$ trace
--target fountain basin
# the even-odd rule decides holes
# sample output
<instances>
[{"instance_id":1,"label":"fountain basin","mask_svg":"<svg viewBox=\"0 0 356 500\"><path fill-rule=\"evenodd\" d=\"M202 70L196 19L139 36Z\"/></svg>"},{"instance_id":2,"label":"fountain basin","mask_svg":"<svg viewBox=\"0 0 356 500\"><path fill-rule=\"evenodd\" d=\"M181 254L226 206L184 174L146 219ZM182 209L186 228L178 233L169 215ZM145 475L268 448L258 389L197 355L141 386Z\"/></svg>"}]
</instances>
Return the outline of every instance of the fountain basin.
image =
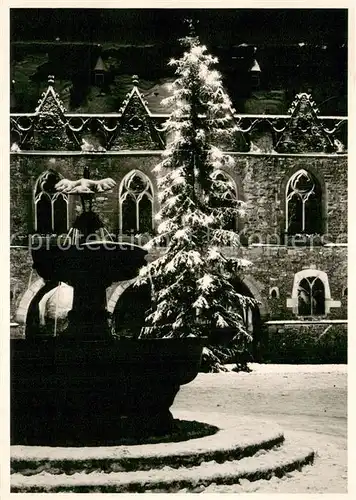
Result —
<instances>
[{"instance_id":1,"label":"fountain basin","mask_svg":"<svg viewBox=\"0 0 356 500\"><path fill-rule=\"evenodd\" d=\"M188 383L196 377L200 365L202 349L206 339L196 338L174 339L120 339L78 341L59 337L46 340L33 340L15 339L11 341L11 444L73 446L114 444L126 437L141 439L147 436L162 435L172 432L173 419L169 409L181 385Z\"/></svg>"},{"instance_id":2,"label":"fountain basin","mask_svg":"<svg viewBox=\"0 0 356 500\"><path fill-rule=\"evenodd\" d=\"M136 245L127 243L110 241L94 241L78 245L61 246L55 245L46 247L45 245L31 249L33 266L41 277L45 280L62 281L72 286L84 286L99 282L102 288L109 286L112 282L130 279L136 276L138 269L146 264L145 258L147 254L146 250Z\"/></svg>"}]
</instances>

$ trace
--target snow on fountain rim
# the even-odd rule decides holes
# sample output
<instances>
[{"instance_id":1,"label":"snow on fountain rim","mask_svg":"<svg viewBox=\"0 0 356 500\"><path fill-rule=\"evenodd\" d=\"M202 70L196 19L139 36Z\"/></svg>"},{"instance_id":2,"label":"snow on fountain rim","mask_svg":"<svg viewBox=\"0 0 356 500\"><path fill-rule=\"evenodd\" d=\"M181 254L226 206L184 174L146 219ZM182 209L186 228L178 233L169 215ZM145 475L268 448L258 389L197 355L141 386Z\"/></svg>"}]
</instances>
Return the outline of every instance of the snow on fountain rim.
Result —
<instances>
[{"instance_id":1,"label":"snow on fountain rim","mask_svg":"<svg viewBox=\"0 0 356 500\"><path fill-rule=\"evenodd\" d=\"M219 427L219 431L212 435L179 442L132 445L86 447L59 447L41 446L11 445L11 460L32 461L44 460L49 461L64 460L117 459L121 458L130 459L163 457L173 455L188 456L192 454L202 454L219 450L229 451L238 448L242 449L258 445L277 439L283 439L283 433L278 425L261 426L261 421L248 417L225 415L218 413L202 413L182 411L174 411L174 417L183 420L194 420Z\"/></svg>"}]
</instances>

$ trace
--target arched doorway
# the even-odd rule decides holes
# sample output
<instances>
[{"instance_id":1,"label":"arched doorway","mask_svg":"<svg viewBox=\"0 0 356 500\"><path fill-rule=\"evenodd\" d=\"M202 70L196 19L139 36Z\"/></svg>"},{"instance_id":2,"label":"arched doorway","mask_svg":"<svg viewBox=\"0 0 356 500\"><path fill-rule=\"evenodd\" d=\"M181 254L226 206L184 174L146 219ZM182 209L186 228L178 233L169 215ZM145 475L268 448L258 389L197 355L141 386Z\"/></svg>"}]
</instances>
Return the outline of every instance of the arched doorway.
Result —
<instances>
[{"instance_id":1,"label":"arched doorway","mask_svg":"<svg viewBox=\"0 0 356 500\"><path fill-rule=\"evenodd\" d=\"M72 287L64 283L51 282L47 282L37 293L29 305L26 320L26 327L25 334L27 338L32 338L39 335L52 336L59 335L67 328L67 316L72 307L73 297L73 291Z\"/></svg>"},{"instance_id":2,"label":"arched doorway","mask_svg":"<svg viewBox=\"0 0 356 500\"><path fill-rule=\"evenodd\" d=\"M113 312L113 327L115 334L121 337L132 337L137 338L144 323L146 314L151 306L151 300L150 287L147 285L137 286L131 285L124 291L117 302Z\"/></svg>"},{"instance_id":3,"label":"arched doorway","mask_svg":"<svg viewBox=\"0 0 356 500\"><path fill-rule=\"evenodd\" d=\"M25 334L26 338L32 338L38 335L45 333L43 328L40 323L40 319L39 304L45 295L58 285L56 282L46 282L38 292L33 298L28 307L26 318L25 329Z\"/></svg>"}]
</instances>

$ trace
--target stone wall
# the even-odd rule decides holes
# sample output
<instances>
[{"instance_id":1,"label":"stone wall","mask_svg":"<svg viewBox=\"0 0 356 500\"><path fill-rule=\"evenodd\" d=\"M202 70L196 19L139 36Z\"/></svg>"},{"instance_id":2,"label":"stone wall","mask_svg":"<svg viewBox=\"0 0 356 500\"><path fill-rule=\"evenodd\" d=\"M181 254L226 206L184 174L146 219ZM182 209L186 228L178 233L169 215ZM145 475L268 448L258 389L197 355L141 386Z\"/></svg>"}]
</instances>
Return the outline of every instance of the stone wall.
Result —
<instances>
[{"instance_id":1,"label":"stone wall","mask_svg":"<svg viewBox=\"0 0 356 500\"><path fill-rule=\"evenodd\" d=\"M242 231L250 241L250 245L241 247L239 254L253 263L244 280L252 294L261 302L260 311L262 320L293 320L300 319L288 302L292 297L294 275L304 269L312 269L326 273L330 288L330 298L334 304L322 319L347 319L347 294L343 293L347 285L347 246L268 246L260 244L274 243L273 236L282 234L284 229L284 195L287 181L294 172L300 168L309 169L319 181L322 188L325 223L325 230L328 234L328 241L340 241L340 236L347 231L347 160L345 155L297 155L255 154L235 155L235 166L230 173L236 182L239 195L246 203L247 212ZM128 153L104 154L25 154L11 155L10 176L11 198L11 235L27 235L34 231L34 207L33 194L37 178L49 168L57 171L64 177L73 179L82 177L84 166L89 166L92 178L113 177L117 183L115 189L97 199L97 208L108 229L117 234L119 213L118 193L120 182L127 173L134 169L144 172L151 179L155 193L154 210L158 210L157 195L157 184L153 169L160 159L160 154ZM307 327L285 326L264 328L263 359L272 361L291 360L289 353L295 345L295 357L301 356L302 346L314 352L310 362L326 359L333 346L339 346L341 361L345 359L346 327L332 328L333 335L326 347L318 339L328 327L315 324ZM29 251L22 248L11 248L11 321L25 317L32 293L36 291L38 276L33 271ZM80 200L73 196L70 203L70 226L76 216L75 206ZM114 285L109 294L113 300L121 300ZM273 287L278 292L276 296L271 297ZM305 341L311 331L310 345ZM282 340L286 331L287 344ZM16 237L11 242L16 244ZM256 246L252 242L261 243Z\"/></svg>"},{"instance_id":2,"label":"stone wall","mask_svg":"<svg viewBox=\"0 0 356 500\"><path fill-rule=\"evenodd\" d=\"M347 325L343 324L309 324L305 325L283 325L267 328L260 351L260 355L264 362L279 363L303 364L326 363L347 363Z\"/></svg>"},{"instance_id":3,"label":"stone wall","mask_svg":"<svg viewBox=\"0 0 356 500\"><path fill-rule=\"evenodd\" d=\"M330 319L347 319L347 297L342 293L347 285L347 247L313 247L295 248L281 247L262 247L242 249L242 256L251 261L252 265L247 276L251 276L259 289L261 295L264 299L267 312L264 319L285 320L295 320L299 318L287 304L287 300L292 297L294 274L305 269L313 269L326 272L330 288L331 299L341 302L336 308L332 307L326 317ZM278 287L279 297L270 297L270 289Z\"/></svg>"},{"instance_id":4,"label":"stone wall","mask_svg":"<svg viewBox=\"0 0 356 500\"><path fill-rule=\"evenodd\" d=\"M152 172L153 168L159 161L159 156L128 155L122 156L83 155L71 156L66 155L60 156L39 155L34 156L26 155L17 156L13 155L10 163L11 235L25 235L34 232L34 206L33 195L37 179L44 172L48 169L53 169L65 178L78 179L82 177L84 166L88 166L92 179L111 177L118 183L113 191L98 198L97 204L104 223L110 232L118 232L118 191L121 180L130 170L137 169L145 173L152 181L155 194L157 190L156 180ZM71 196L69 204L69 226L75 220L75 207L79 200L78 196Z\"/></svg>"},{"instance_id":5,"label":"stone wall","mask_svg":"<svg viewBox=\"0 0 356 500\"><path fill-rule=\"evenodd\" d=\"M235 166L230 173L236 183L239 197L246 202L246 216L243 222L243 232L251 243L278 243L275 238L283 236L285 221L285 191L288 180L294 172L302 168L310 171L318 180L322 188L323 195L324 231L327 235L325 242L345 243L347 230L347 159L345 155L293 156L248 154L235 156ZM53 156L39 154L35 156L12 155L10 168L11 190L11 234L33 232L34 217L33 192L38 176L49 168L56 170L65 178L80 178L83 174L84 165L89 167L92 178L112 177L118 184L113 191L100 198L100 211L110 231L117 232L118 208L118 191L120 182L129 171L137 169L145 173L152 181L155 194L157 194L157 184L153 169L160 159L160 155L128 154L126 155L107 155L93 154ZM73 207L77 200L73 196L70 222L75 215ZM159 209L155 195L155 210Z\"/></svg>"},{"instance_id":6,"label":"stone wall","mask_svg":"<svg viewBox=\"0 0 356 500\"><path fill-rule=\"evenodd\" d=\"M298 155L300 156L262 155L235 155L234 178L237 184L241 198L246 201L247 214L244 226L245 234L257 243L276 243L273 235L281 236L284 232L285 222L285 191L287 183L292 174L300 169L305 169L310 171L320 183L323 194L323 209L325 222L324 226L330 242L346 242L347 232L347 159L345 155L314 156Z\"/></svg>"}]
</instances>

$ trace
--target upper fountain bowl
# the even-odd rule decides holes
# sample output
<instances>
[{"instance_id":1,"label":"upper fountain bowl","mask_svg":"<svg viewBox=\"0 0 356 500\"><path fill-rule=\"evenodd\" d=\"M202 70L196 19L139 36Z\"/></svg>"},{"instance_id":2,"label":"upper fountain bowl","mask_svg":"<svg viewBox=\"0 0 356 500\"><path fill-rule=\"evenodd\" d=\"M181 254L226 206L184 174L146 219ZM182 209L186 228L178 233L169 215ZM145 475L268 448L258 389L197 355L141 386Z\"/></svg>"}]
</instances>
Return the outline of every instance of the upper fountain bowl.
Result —
<instances>
[{"instance_id":1,"label":"upper fountain bowl","mask_svg":"<svg viewBox=\"0 0 356 500\"><path fill-rule=\"evenodd\" d=\"M141 247L127 243L97 240L77 245L71 245L66 248L55 246L32 249L33 267L43 279L59 282L64 282L72 286L79 283L98 280L106 287L115 282L134 278L140 268L146 264L147 251Z\"/></svg>"}]
</instances>

